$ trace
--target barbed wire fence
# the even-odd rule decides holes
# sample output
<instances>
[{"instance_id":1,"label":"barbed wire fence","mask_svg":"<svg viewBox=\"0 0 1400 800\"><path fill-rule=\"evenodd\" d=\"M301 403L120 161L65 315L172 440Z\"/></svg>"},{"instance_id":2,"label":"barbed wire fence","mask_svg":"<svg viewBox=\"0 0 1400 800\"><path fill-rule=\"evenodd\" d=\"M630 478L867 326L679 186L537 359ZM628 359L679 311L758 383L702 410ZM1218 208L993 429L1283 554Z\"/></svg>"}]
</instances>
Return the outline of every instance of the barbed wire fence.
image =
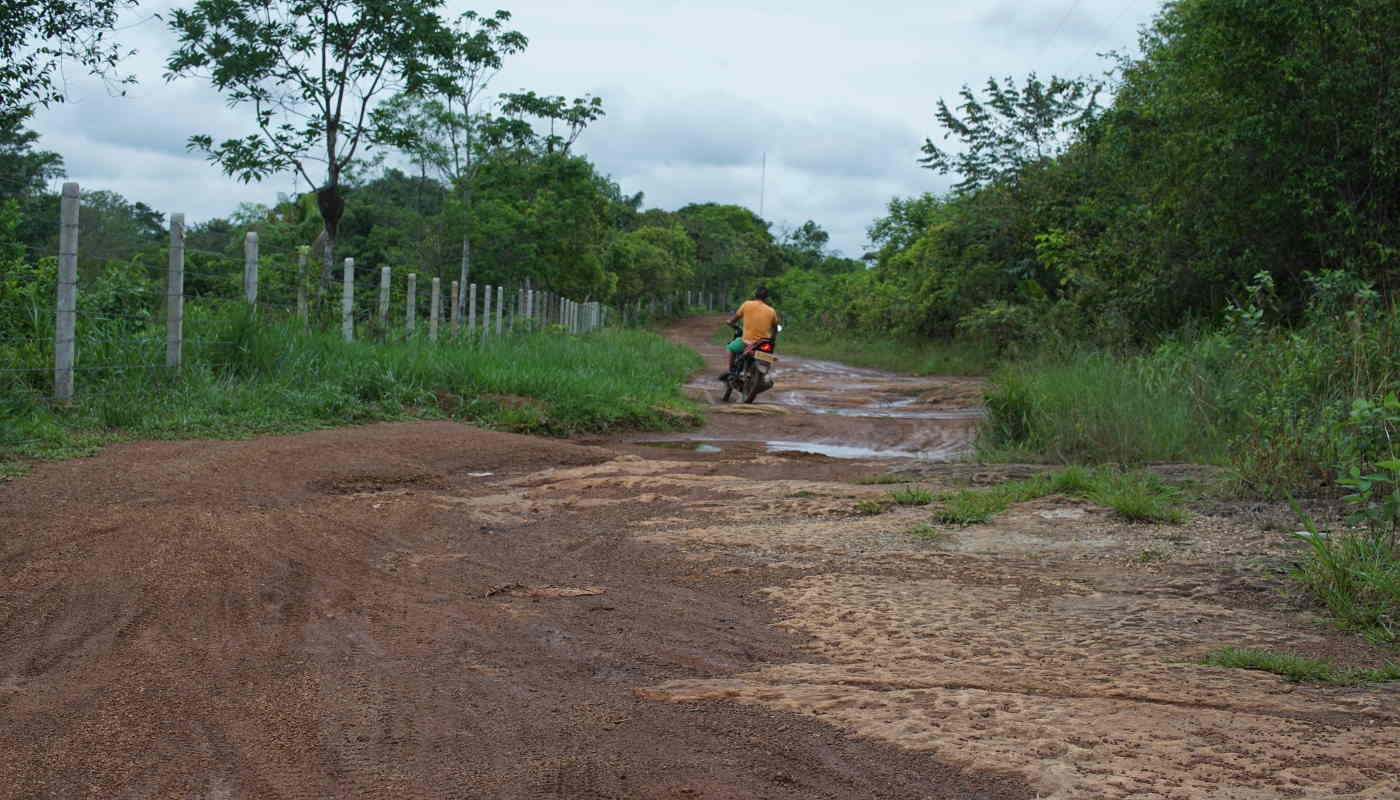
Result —
<instances>
[{"instance_id":1,"label":"barbed wire fence","mask_svg":"<svg viewBox=\"0 0 1400 800\"><path fill-rule=\"evenodd\" d=\"M218 370L230 366L231 351L241 343L218 335L220 328L210 323L232 308L254 314L258 320L298 320L305 326L338 324L345 341L422 343L435 346L482 346L505 337L547 329L576 336L614 325L638 324L657 318L726 308L724 292L692 290L644 298L616 307L594 300L579 300L529 285L466 284L386 266L368 267L349 257L336 264L329 281L313 280L309 270L323 270L308 247L267 248L254 230L245 234L241 282L231 253L187 247L184 213L170 214L167 265L126 262L89 280L80 280L79 261L81 192L77 183L65 183L60 196L57 258L31 247L13 274L0 274L0 354L0 396L69 404L117 394L169 391L183 369ZM334 300L338 296L338 320L332 319Z\"/></svg>"}]
</instances>

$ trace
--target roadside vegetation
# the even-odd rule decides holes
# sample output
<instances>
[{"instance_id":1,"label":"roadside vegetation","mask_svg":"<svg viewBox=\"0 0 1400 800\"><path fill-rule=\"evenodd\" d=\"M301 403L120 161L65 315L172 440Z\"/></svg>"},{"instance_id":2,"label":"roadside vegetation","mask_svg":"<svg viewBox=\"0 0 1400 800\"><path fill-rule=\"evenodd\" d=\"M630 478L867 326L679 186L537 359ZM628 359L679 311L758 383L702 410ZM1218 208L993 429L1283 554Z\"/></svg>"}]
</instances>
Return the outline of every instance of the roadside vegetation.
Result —
<instances>
[{"instance_id":1,"label":"roadside vegetation","mask_svg":"<svg viewBox=\"0 0 1400 800\"><path fill-rule=\"evenodd\" d=\"M1139 471L1122 471L1107 467L1093 469L1074 466L1061 471L1042 473L1023 480L1010 481L983 489L968 489L944 493L933 498L935 522L952 525L968 525L986 522L1015 504L1053 495L1087 499L1113 510L1124 519L1136 522L1182 523L1186 517L1179 491L1150 473Z\"/></svg>"},{"instance_id":2,"label":"roadside vegetation","mask_svg":"<svg viewBox=\"0 0 1400 800\"><path fill-rule=\"evenodd\" d=\"M1278 675L1290 681L1347 686L1352 686L1400 680L1400 663L1389 662L1379 668L1343 668L1334 666L1330 660L1323 658L1311 658L1293 654L1246 648L1223 647L1209 653L1201 660L1203 664L1220 667L1264 671Z\"/></svg>"},{"instance_id":3,"label":"roadside vegetation","mask_svg":"<svg viewBox=\"0 0 1400 800\"><path fill-rule=\"evenodd\" d=\"M0 470L17 471L20 460L58 458L89 452L104 443L125 439L234 438L387 420L429 418L456 419L500 430L555 435L635 429L664 430L699 424L698 408L679 393L679 387L700 362L695 352L643 331L606 330L579 337L550 332L489 339L483 345L433 344L425 340L345 343L337 333L303 332L299 323L258 321L244 311L202 317L195 330L217 342L191 357L178 378L145 370L111 371L88 386L92 398L65 408L49 402L39 390L0 393L0 411L7 423L0 427ZM149 347L113 344L112 356L130 364L150 358Z\"/></svg>"},{"instance_id":4,"label":"roadside vegetation","mask_svg":"<svg viewBox=\"0 0 1400 800\"><path fill-rule=\"evenodd\" d=\"M1388 123L1400 114L1400 6L1380 0L1185 0L1165 4L1141 33L1139 54L1111 56L1107 80L1068 76L993 78L936 104L939 132L922 147L920 164L957 180L949 194L896 198L871 226L866 271L835 274L789 269L774 284L797 341L840 333L879 332L880 341L922 340L930 350L957 353L983 347L994 354L978 451L987 460L1136 466L1165 460L1224 466L1235 495L1273 500L1304 496L1347 505L1350 521L1308 538L1295 578L1344 625L1377 640L1396 642L1400 558L1394 533L1396 440L1400 435L1400 270L1400 128ZM981 520L1034 491L1015 485L955 494L934 507L949 523ZM1113 492L1124 516L1155 517L1173 504L1139 502L1155 493L1138 488Z\"/></svg>"}]
</instances>

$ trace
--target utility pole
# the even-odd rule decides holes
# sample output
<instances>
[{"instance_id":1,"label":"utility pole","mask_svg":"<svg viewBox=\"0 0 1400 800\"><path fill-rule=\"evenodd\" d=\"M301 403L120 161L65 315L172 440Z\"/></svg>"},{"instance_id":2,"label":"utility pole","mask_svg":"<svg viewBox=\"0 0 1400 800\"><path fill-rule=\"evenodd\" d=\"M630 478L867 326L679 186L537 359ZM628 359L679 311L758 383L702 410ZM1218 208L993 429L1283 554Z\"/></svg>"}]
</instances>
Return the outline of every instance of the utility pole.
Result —
<instances>
[{"instance_id":1,"label":"utility pole","mask_svg":"<svg viewBox=\"0 0 1400 800\"><path fill-rule=\"evenodd\" d=\"M766 151L762 154L761 171L760 206L759 218L764 217L764 211L766 188Z\"/></svg>"}]
</instances>

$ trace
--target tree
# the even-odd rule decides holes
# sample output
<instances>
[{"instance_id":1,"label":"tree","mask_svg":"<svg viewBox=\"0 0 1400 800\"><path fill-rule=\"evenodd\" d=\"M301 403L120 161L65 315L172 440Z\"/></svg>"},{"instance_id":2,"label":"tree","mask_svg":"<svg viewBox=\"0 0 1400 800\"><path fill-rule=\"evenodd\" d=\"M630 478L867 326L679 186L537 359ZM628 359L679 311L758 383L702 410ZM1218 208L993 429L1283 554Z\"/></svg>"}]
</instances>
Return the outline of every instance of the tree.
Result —
<instances>
[{"instance_id":1,"label":"tree","mask_svg":"<svg viewBox=\"0 0 1400 800\"><path fill-rule=\"evenodd\" d=\"M685 287L693 275L695 264L695 244L679 225L662 227L646 226L615 236L609 247L606 262L608 270L617 276L616 297L621 304L628 304L646 296L665 295Z\"/></svg>"},{"instance_id":2,"label":"tree","mask_svg":"<svg viewBox=\"0 0 1400 800\"><path fill-rule=\"evenodd\" d=\"M600 99L541 96L532 91L490 96L489 87L504 65L504 57L523 52L529 41L521 32L505 28L512 15L499 9L491 17L467 11L454 27L450 74L455 78L439 82L431 98L394 98L389 107L391 115L420 133L405 149L419 164L431 164L457 188L462 214L461 286L468 285L472 269L473 207L482 163L509 151L523 156L535 151L566 153L587 125L603 115ZM549 132L540 137L530 120L541 120L549 124ZM466 296L458 297L464 309Z\"/></svg>"},{"instance_id":3,"label":"tree","mask_svg":"<svg viewBox=\"0 0 1400 800\"><path fill-rule=\"evenodd\" d=\"M390 115L375 112L380 98L397 92L414 95L442 85L450 77L454 38L435 12L442 0L199 0L191 9L174 11L169 25L181 42L167 62L168 78L203 75L235 105L251 106L256 126L255 132L216 144L208 134L191 137L190 148L202 150L228 174L246 182L293 170L313 185L324 226L323 267L318 295L324 293L332 274L337 233L346 203L341 191L343 176L367 147L410 142L414 136ZM317 164L325 171L312 177Z\"/></svg>"},{"instance_id":4,"label":"tree","mask_svg":"<svg viewBox=\"0 0 1400 800\"><path fill-rule=\"evenodd\" d=\"M696 245L697 261L696 276L701 285L721 289L739 289L742 294L748 293L741 285L780 270L781 258L766 222L749 210L740 206L705 203L686 206L675 212Z\"/></svg>"},{"instance_id":5,"label":"tree","mask_svg":"<svg viewBox=\"0 0 1400 800\"><path fill-rule=\"evenodd\" d=\"M0 0L0 113L63 101L63 90L52 78L65 59L75 61L88 71L118 84L131 83L133 78L115 73L123 54L119 45L107 40L121 9L135 5L134 0Z\"/></svg>"},{"instance_id":6,"label":"tree","mask_svg":"<svg viewBox=\"0 0 1400 800\"><path fill-rule=\"evenodd\" d=\"M32 148L40 137L36 132L26 129L25 125L32 112L27 109L0 111L0 198L16 198L34 195L44 191L49 180L63 175L62 157L55 153L46 151L37 151Z\"/></svg>"},{"instance_id":7,"label":"tree","mask_svg":"<svg viewBox=\"0 0 1400 800\"><path fill-rule=\"evenodd\" d=\"M954 187L957 192L966 192L991 184L1016 178L1028 165L1043 163L1059 154L1081 127L1098 113L1097 96L1101 88L1082 79L1052 78L1047 85L1032 72L1021 89L1017 89L1008 76L1005 85L990 77L985 87L986 99L981 101L966 84L959 93L962 101L955 114L941 98L938 103L937 119L946 130L944 137L956 136L965 148L959 153L948 153L926 139L919 164L942 174L957 173L963 179Z\"/></svg>"}]
</instances>

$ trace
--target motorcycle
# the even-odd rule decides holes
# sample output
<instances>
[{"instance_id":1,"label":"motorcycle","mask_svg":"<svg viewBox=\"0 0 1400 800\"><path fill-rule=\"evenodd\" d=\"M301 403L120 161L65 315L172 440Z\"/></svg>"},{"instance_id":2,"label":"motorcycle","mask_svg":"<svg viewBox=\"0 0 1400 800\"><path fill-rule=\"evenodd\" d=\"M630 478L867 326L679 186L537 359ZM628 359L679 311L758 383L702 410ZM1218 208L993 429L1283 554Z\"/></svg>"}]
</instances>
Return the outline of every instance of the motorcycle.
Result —
<instances>
[{"instance_id":1,"label":"motorcycle","mask_svg":"<svg viewBox=\"0 0 1400 800\"><path fill-rule=\"evenodd\" d=\"M748 346L735 357L733 370L725 377L726 389L721 399L723 403L730 401L732 395L737 391L744 403L753 403L758 394L775 386L770 376L778 359L775 353L776 331L774 338L761 339ZM742 329L737 325L732 326L736 339L741 335ZM776 330L780 332L783 326L778 325Z\"/></svg>"}]
</instances>

